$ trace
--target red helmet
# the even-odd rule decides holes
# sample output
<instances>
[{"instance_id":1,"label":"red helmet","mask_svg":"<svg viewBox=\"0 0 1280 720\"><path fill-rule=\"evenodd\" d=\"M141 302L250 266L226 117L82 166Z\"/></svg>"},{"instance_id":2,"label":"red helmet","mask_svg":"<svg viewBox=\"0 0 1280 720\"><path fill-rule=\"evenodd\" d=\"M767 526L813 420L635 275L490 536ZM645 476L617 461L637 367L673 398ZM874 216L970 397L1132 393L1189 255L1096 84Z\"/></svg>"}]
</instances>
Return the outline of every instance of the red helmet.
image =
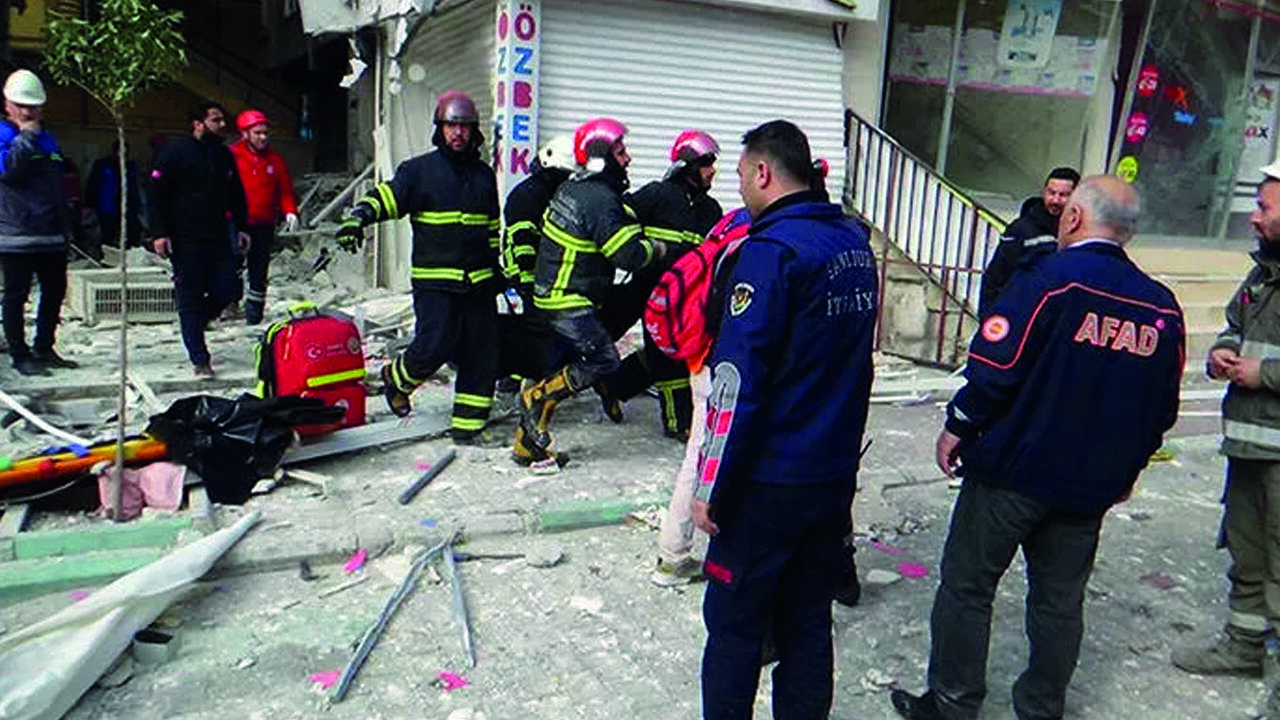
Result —
<instances>
[{"instance_id":1,"label":"red helmet","mask_svg":"<svg viewBox=\"0 0 1280 720\"><path fill-rule=\"evenodd\" d=\"M611 118L594 118L583 123L576 130L574 136L574 157L577 164L585 166L590 158L603 158L608 154L615 143L625 136L627 129L621 122Z\"/></svg>"},{"instance_id":2,"label":"red helmet","mask_svg":"<svg viewBox=\"0 0 1280 720\"><path fill-rule=\"evenodd\" d=\"M267 116L261 111L254 109L250 109L239 114L236 121L237 128L242 134L249 129L260 124L269 124Z\"/></svg>"},{"instance_id":3,"label":"red helmet","mask_svg":"<svg viewBox=\"0 0 1280 720\"><path fill-rule=\"evenodd\" d=\"M479 120L477 109L471 98L465 93L459 90L450 90L439 94L434 114L435 123L468 123L477 124Z\"/></svg>"},{"instance_id":4,"label":"red helmet","mask_svg":"<svg viewBox=\"0 0 1280 720\"><path fill-rule=\"evenodd\" d=\"M830 166L827 160L823 158L817 158L813 160L813 166L814 170L819 172L822 178L828 177L830 170Z\"/></svg>"},{"instance_id":5,"label":"red helmet","mask_svg":"<svg viewBox=\"0 0 1280 720\"><path fill-rule=\"evenodd\" d=\"M713 137L707 133L699 130L685 130L677 136L671 148L670 157L672 162L682 161L690 163L706 156L717 156L720 152L720 147Z\"/></svg>"}]
</instances>

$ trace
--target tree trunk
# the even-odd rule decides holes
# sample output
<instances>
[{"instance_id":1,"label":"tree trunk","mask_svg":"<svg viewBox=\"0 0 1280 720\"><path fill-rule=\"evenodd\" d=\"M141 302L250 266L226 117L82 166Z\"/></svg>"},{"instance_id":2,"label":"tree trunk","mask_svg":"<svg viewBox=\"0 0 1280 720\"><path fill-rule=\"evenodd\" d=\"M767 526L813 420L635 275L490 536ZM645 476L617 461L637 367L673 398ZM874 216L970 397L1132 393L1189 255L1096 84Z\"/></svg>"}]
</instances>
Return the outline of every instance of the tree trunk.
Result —
<instances>
[{"instance_id":1,"label":"tree trunk","mask_svg":"<svg viewBox=\"0 0 1280 720\"><path fill-rule=\"evenodd\" d=\"M119 523L122 519L123 472L125 460L125 441L127 430L127 417L128 325L127 314L128 272L127 268L128 214L129 204L127 174L127 152L122 115L113 107L112 114L116 121L117 137L119 146L118 167L120 186L120 229L118 243L120 253L121 285L120 370L117 410L117 443L112 484L113 518Z\"/></svg>"}]
</instances>

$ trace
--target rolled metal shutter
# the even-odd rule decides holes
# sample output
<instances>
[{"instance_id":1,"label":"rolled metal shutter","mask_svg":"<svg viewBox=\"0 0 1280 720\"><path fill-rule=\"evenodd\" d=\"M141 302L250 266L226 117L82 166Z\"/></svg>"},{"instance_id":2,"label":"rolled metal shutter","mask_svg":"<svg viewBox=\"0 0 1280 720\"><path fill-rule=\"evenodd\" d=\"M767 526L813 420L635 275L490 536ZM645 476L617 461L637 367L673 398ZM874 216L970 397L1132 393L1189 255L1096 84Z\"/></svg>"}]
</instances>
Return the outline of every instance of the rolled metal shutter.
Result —
<instances>
[{"instance_id":1,"label":"rolled metal shutter","mask_svg":"<svg viewBox=\"0 0 1280 720\"><path fill-rule=\"evenodd\" d=\"M571 132L581 121L594 116L613 116L627 124L633 188L662 177L667 168L671 141L682 129L695 128L711 132L724 148L713 194L727 210L741 204L737 190L736 165L742 133L763 122L782 117L798 124L808 135L814 156L827 159L832 169L826 183L833 198L840 198L844 172L842 75L844 57L833 41L830 21L691 3L656 0L544 0L542 11L541 58L538 132L541 140L557 132Z\"/></svg>"}]
</instances>

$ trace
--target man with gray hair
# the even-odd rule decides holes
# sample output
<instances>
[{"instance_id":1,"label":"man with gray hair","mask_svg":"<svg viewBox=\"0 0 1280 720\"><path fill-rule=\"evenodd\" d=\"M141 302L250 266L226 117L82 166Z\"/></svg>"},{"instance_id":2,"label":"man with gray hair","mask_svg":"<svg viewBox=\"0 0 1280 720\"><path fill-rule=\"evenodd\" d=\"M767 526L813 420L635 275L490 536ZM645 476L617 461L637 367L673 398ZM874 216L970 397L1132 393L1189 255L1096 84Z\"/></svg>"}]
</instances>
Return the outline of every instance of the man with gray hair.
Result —
<instances>
[{"instance_id":1,"label":"man with gray hair","mask_svg":"<svg viewBox=\"0 0 1280 720\"><path fill-rule=\"evenodd\" d=\"M1013 705L1019 720L1063 718L1066 689L1077 663L1082 634L1085 587L1094 563L1102 519L1108 509L1128 496L1141 470L1176 419L1185 343L1184 318L1172 292L1131 263L1123 248L1136 231L1140 203L1137 191L1116 177L1096 176L1081 182L1063 211L1058 237L1060 250L1012 282L996 302L971 345L965 384L948 406L945 427L937 440L936 461L946 475L966 478L954 507L941 565L941 581L932 610L928 692L919 697L897 689L890 696L896 711L909 720L971 720L977 717L986 692L985 679L993 594L1019 547L1025 557L1028 586L1026 632L1030 645L1028 666L1013 686Z\"/></svg>"}]
</instances>

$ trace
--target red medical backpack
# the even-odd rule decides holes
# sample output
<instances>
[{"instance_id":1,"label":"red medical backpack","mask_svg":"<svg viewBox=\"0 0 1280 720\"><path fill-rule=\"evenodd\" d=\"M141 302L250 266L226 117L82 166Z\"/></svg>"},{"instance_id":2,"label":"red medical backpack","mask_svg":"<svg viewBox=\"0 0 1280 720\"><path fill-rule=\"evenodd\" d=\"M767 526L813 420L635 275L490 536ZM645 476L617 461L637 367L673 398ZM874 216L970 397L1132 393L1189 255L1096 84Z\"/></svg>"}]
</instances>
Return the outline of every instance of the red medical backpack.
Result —
<instances>
[{"instance_id":1,"label":"red medical backpack","mask_svg":"<svg viewBox=\"0 0 1280 720\"><path fill-rule=\"evenodd\" d=\"M340 423L300 426L295 428L300 435L315 435L346 427L362 425L365 421L365 358L358 328L350 318L338 313L320 311L311 303L299 303L290 309L289 318L272 324L266 331L255 353L259 380L258 393L263 398L290 395L321 398L327 405L345 408L345 414Z\"/></svg>"}]
</instances>

